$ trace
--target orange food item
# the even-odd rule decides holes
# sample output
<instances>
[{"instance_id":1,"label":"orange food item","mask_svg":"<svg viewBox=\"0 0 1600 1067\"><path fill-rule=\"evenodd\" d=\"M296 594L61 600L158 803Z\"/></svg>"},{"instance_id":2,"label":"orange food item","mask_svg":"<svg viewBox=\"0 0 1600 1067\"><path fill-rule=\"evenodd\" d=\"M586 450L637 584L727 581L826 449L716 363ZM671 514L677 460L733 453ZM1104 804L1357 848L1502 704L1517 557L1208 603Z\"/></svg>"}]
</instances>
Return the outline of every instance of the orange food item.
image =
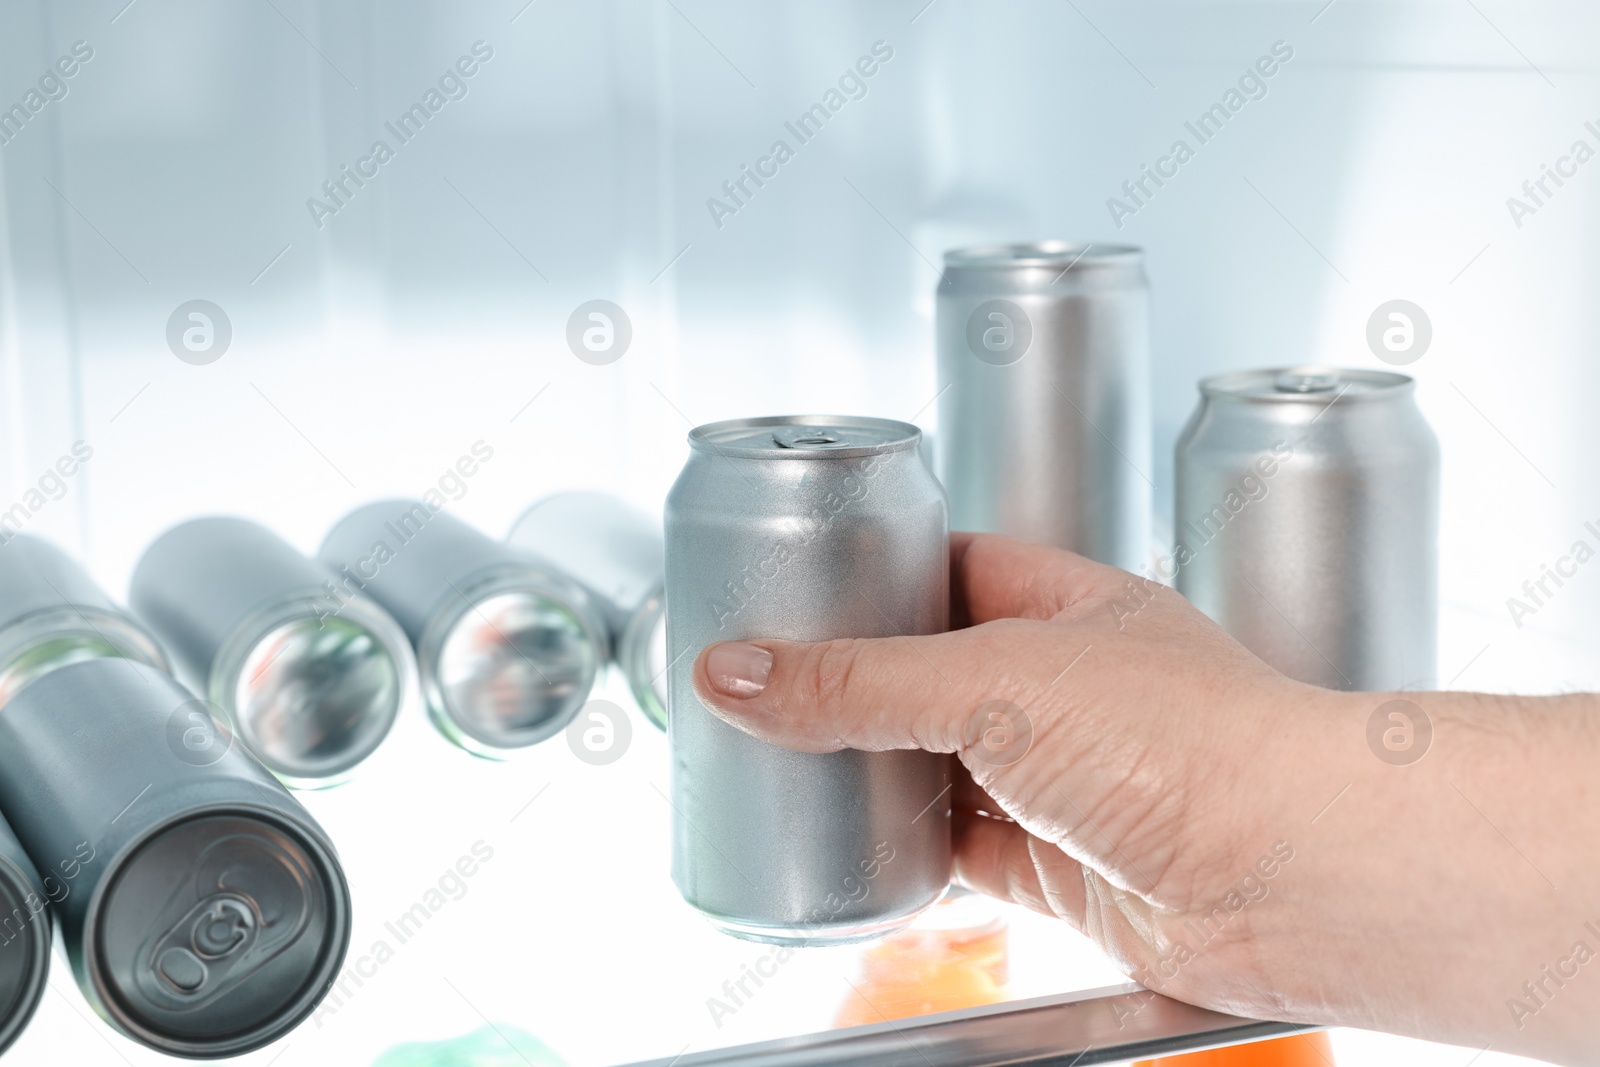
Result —
<instances>
[{"instance_id":1,"label":"orange food item","mask_svg":"<svg viewBox=\"0 0 1600 1067\"><path fill-rule=\"evenodd\" d=\"M839 1009L835 1025L841 1027L862 1025L1008 1001L1007 932L1004 918L987 900L958 894L928 910L917 922L867 947L863 952L861 974Z\"/></svg>"},{"instance_id":2,"label":"orange food item","mask_svg":"<svg viewBox=\"0 0 1600 1067\"><path fill-rule=\"evenodd\" d=\"M835 1027L857 1026L1009 1001L1007 926L1002 910L991 900L953 888L949 897L920 916L917 921L862 950L860 974L841 1005L835 1020ZM1135 1067L1336 1067L1327 1033L1315 1032L1225 1048L1140 1061Z\"/></svg>"},{"instance_id":3,"label":"orange food item","mask_svg":"<svg viewBox=\"0 0 1600 1067\"><path fill-rule=\"evenodd\" d=\"M1325 1032L1314 1032L1248 1044L1140 1061L1134 1067L1334 1067L1335 1062L1330 1040Z\"/></svg>"}]
</instances>

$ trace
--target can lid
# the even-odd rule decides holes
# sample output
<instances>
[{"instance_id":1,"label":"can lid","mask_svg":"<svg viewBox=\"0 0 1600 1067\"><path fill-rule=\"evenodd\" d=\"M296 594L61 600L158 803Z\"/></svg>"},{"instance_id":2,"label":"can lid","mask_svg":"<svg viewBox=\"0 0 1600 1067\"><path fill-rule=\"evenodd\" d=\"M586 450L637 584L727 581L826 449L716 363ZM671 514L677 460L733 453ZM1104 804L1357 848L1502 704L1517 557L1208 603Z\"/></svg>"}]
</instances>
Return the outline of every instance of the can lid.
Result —
<instances>
[{"instance_id":1,"label":"can lid","mask_svg":"<svg viewBox=\"0 0 1600 1067\"><path fill-rule=\"evenodd\" d=\"M819 415L815 416L781 416L722 421L697 427L689 435L689 444L696 449L725 457L761 459L832 459L865 456L916 449L922 433L915 425L894 420L864 417Z\"/></svg>"},{"instance_id":2,"label":"can lid","mask_svg":"<svg viewBox=\"0 0 1600 1067\"><path fill-rule=\"evenodd\" d=\"M1235 372L1203 378L1198 386L1204 397L1213 398L1265 402L1295 402L1327 405L1332 403L1391 398L1411 390L1415 383L1411 377L1394 372L1317 366L1297 366Z\"/></svg>"},{"instance_id":3,"label":"can lid","mask_svg":"<svg viewBox=\"0 0 1600 1067\"><path fill-rule=\"evenodd\" d=\"M944 255L945 267L952 268L997 270L1030 267L1054 267L1058 269L1085 270L1097 267L1136 265L1142 258L1142 248L1127 245L1052 241L966 246L947 250Z\"/></svg>"},{"instance_id":4,"label":"can lid","mask_svg":"<svg viewBox=\"0 0 1600 1067\"><path fill-rule=\"evenodd\" d=\"M344 881L330 853L302 833L263 811L233 808L206 812L166 825L139 844L112 872L110 883L95 890L101 902L85 935L90 975L108 1009L120 1024L155 1048L179 1055L211 1057L237 1055L269 1043L299 1023L321 998L341 962L350 930Z\"/></svg>"},{"instance_id":5,"label":"can lid","mask_svg":"<svg viewBox=\"0 0 1600 1067\"><path fill-rule=\"evenodd\" d=\"M45 900L30 875L8 859L0 858L0 913L7 917L8 930L20 918L21 929L11 933L0 956L0 1052L4 1051L24 1029L35 1011L45 989L52 937L52 919Z\"/></svg>"}]
</instances>

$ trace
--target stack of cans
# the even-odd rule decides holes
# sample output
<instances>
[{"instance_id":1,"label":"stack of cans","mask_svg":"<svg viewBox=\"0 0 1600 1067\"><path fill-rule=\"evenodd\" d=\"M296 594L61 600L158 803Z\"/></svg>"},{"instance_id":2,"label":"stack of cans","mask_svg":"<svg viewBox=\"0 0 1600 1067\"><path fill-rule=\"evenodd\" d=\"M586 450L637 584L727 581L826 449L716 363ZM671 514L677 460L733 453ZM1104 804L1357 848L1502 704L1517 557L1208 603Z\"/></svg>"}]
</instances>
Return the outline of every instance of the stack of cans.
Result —
<instances>
[{"instance_id":1,"label":"stack of cans","mask_svg":"<svg viewBox=\"0 0 1600 1067\"><path fill-rule=\"evenodd\" d=\"M502 759L558 734L577 716L613 653L649 721L665 729L665 640L662 537L657 525L619 500L599 493L566 493L534 504L503 545L425 501L393 500L362 506L334 525L315 558L303 555L264 526L235 517L193 519L166 532L147 549L134 572L130 599L139 616L174 654L180 677L209 700L240 742L288 786L318 789L347 781L413 704L421 703L444 738L476 755ZM166 661L141 630L120 631L114 614L99 631L159 667ZM25 663L6 674L0 654L0 692L27 679Z\"/></svg>"},{"instance_id":2,"label":"stack of cans","mask_svg":"<svg viewBox=\"0 0 1600 1067\"><path fill-rule=\"evenodd\" d=\"M333 845L310 815L199 700L167 673L153 637L109 600L74 562L45 542L19 535L0 548L0 588L5 591L4 701L0 713L0 897L10 908L4 941L22 944L0 966L0 1043L14 1038L39 1000L53 919L58 919L78 985L103 1018L128 1037L172 1055L205 1058L239 1055L277 1039L307 1017L326 992L344 957L350 933L349 891Z\"/></svg>"},{"instance_id":3,"label":"stack of cans","mask_svg":"<svg viewBox=\"0 0 1600 1067\"><path fill-rule=\"evenodd\" d=\"M505 545L420 501L369 504L338 522L312 559L260 524L229 516L190 520L164 533L140 557L131 585L132 614L115 604L74 561L46 541L18 534L0 549L0 946L0 1051L21 1032L41 999L57 919L80 987L99 1013L123 1034L170 1055L207 1058L239 1055L277 1039L313 1012L339 971L350 935L350 895L333 844L285 787L320 788L344 782L375 752L407 709L421 701L444 736L472 753L500 758L559 733L581 709L614 647L650 720L665 727L663 567L660 529L618 501L598 494L567 494L532 507Z\"/></svg>"}]
</instances>

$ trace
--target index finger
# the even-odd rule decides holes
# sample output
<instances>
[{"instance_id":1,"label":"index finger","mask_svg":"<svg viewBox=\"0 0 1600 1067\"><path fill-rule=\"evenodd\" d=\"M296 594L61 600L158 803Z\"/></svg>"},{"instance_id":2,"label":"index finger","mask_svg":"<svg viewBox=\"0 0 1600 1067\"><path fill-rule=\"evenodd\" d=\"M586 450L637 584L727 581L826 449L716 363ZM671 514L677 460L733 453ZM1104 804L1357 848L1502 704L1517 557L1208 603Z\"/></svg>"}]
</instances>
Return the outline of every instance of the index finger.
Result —
<instances>
[{"instance_id":1,"label":"index finger","mask_svg":"<svg viewBox=\"0 0 1600 1067\"><path fill-rule=\"evenodd\" d=\"M1085 598L1116 594L1127 577L1123 571L1062 549L1026 542L995 534L953 532L950 537L952 628L963 628L1005 618L1047 620Z\"/></svg>"}]
</instances>

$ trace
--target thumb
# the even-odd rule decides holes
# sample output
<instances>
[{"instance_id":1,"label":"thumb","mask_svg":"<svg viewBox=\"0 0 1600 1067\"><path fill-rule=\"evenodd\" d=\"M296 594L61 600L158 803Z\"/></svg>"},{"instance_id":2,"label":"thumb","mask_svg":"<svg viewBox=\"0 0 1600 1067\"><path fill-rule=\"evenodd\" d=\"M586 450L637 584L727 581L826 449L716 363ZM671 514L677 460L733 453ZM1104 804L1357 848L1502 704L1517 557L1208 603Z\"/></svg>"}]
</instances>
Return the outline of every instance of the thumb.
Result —
<instances>
[{"instance_id":1,"label":"thumb","mask_svg":"<svg viewBox=\"0 0 1600 1067\"><path fill-rule=\"evenodd\" d=\"M759 640L715 643L702 650L693 667L694 688L702 703L720 718L763 741L799 751L826 752L847 748L869 751L916 748L937 752L959 752L972 745L985 722L979 708L997 697L996 680L1022 681L1006 663L1021 642L1016 630L1044 624L1010 618L943 634L907 637L841 639L815 643Z\"/></svg>"}]
</instances>

